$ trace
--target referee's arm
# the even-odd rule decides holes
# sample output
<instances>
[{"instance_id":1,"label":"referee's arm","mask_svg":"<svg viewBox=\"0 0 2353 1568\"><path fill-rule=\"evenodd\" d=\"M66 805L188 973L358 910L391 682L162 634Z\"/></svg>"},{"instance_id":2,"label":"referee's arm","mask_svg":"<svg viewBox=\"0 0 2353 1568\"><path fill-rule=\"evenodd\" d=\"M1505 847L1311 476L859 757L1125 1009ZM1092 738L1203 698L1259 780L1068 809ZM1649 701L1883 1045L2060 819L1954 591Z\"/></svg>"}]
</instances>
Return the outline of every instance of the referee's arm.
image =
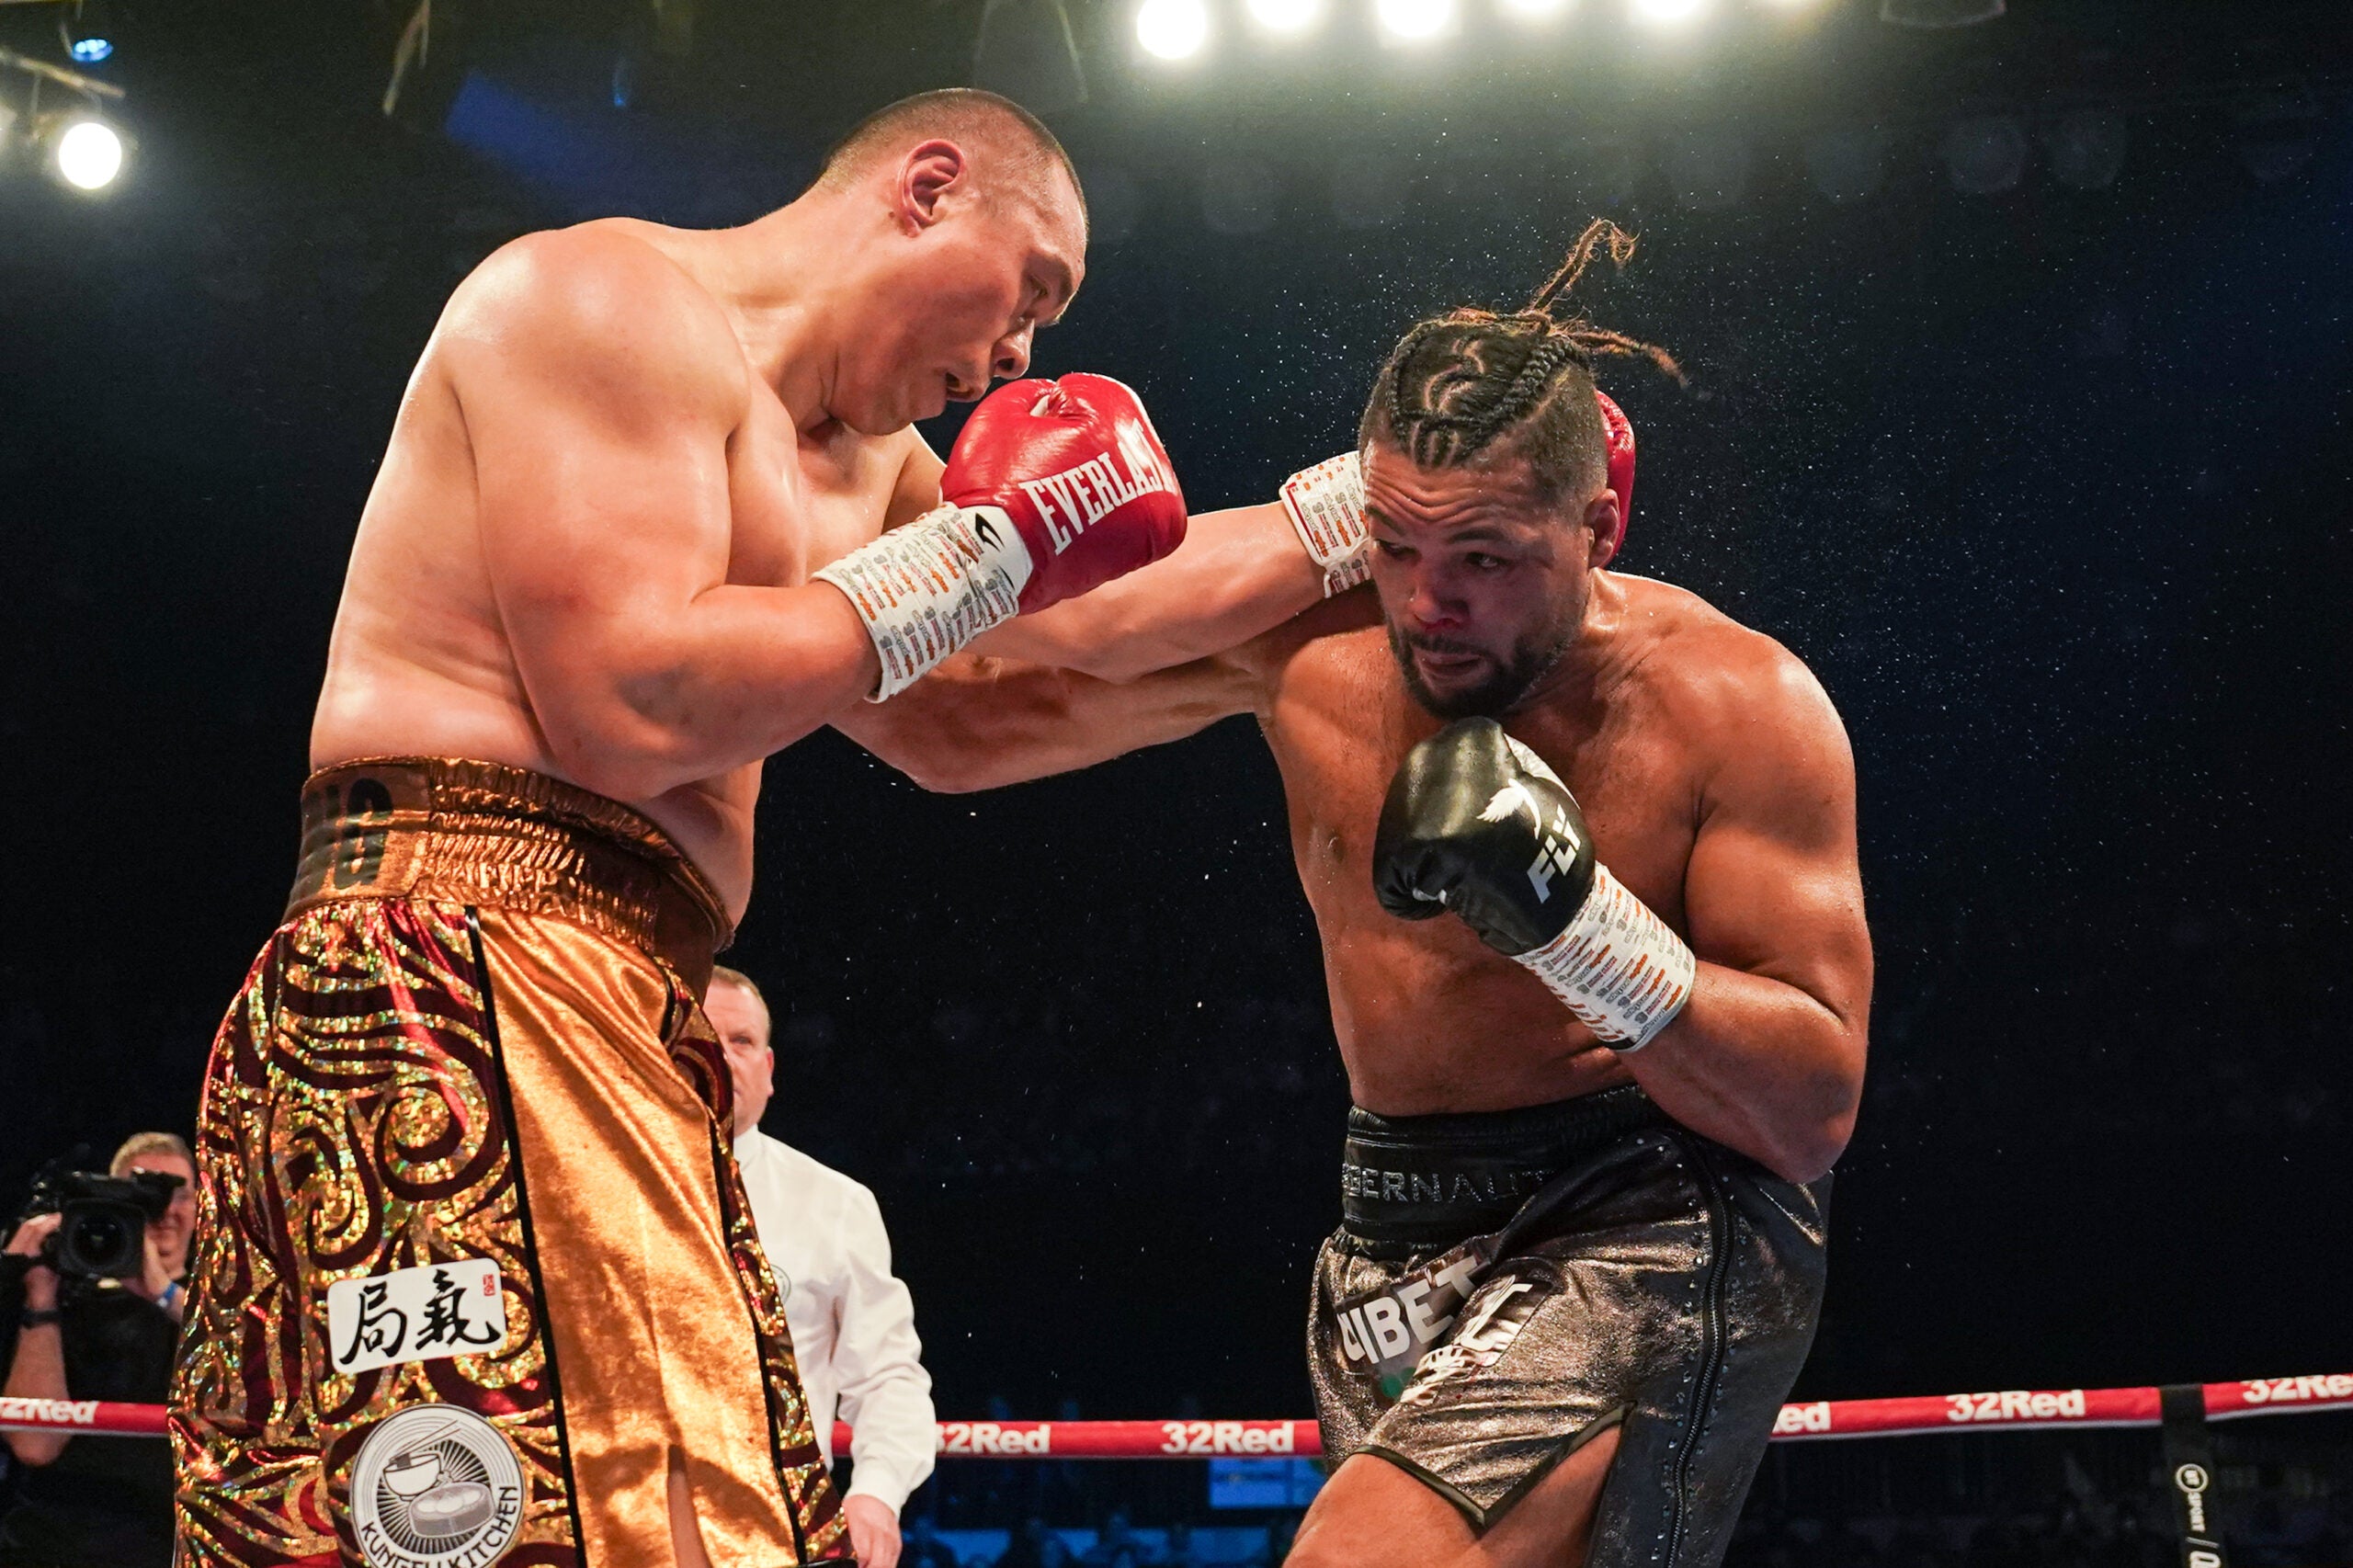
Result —
<instances>
[{"instance_id":1,"label":"referee's arm","mask_svg":"<svg viewBox=\"0 0 2353 1568\"><path fill-rule=\"evenodd\" d=\"M853 1427L851 1495L870 1495L897 1513L934 1468L938 1436L929 1374L921 1363L911 1296L905 1285L892 1274L890 1243L873 1194L860 1187L844 1216L843 1244L847 1267L831 1368L837 1381L840 1417Z\"/></svg>"}]
</instances>

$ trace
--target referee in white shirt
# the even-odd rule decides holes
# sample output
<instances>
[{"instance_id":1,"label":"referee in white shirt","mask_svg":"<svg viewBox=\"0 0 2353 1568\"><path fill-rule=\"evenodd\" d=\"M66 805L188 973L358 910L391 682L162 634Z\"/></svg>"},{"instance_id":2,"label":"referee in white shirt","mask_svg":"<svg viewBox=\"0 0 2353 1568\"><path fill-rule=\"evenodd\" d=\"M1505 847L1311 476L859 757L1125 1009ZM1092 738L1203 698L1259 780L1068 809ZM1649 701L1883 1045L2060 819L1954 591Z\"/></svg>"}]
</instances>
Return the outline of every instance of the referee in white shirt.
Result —
<instances>
[{"instance_id":1,"label":"referee in white shirt","mask_svg":"<svg viewBox=\"0 0 2353 1568\"><path fill-rule=\"evenodd\" d=\"M845 1505L853 1551L862 1568L894 1568L902 1551L898 1512L935 1466L936 1429L929 1375L921 1364L910 1292L892 1273L890 1245L876 1199L869 1188L761 1131L757 1125L774 1090L770 1014L756 984L736 970L715 967L704 1006L730 1062L734 1091L735 1151L757 1232L784 1299L790 1331L816 1434L830 1454L836 1411L852 1427L853 1482Z\"/></svg>"}]
</instances>

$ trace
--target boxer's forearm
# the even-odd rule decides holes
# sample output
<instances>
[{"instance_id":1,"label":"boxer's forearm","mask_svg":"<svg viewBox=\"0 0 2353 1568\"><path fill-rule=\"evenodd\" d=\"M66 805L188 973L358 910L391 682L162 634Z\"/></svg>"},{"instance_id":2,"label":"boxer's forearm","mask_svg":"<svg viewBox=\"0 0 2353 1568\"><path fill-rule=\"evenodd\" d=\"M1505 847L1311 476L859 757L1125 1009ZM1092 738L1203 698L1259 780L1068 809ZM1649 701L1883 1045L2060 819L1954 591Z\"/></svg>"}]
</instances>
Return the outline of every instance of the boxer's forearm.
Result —
<instances>
[{"instance_id":1,"label":"boxer's forearm","mask_svg":"<svg viewBox=\"0 0 2353 1568\"><path fill-rule=\"evenodd\" d=\"M1232 661L1202 660L1124 683L1111 683L1066 669L967 653L951 659L887 702L859 706L834 720L837 730L930 791L962 792L995 788L1091 766L1141 748L1185 738L1228 716L1254 710L1258 690L1254 677Z\"/></svg>"},{"instance_id":2,"label":"boxer's forearm","mask_svg":"<svg viewBox=\"0 0 2353 1568\"><path fill-rule=\"evenodd\" d=\"M1678 1016L1644 1048L1622 1058L1649 1096L1679 1123L1756 1160L1788 1180L1809 1181L1827 1172L1843 1150L1853 1128L1864 1073L1864 1021L1842 1019L1819 999L1786 983L1702 961L1698 966L1690 998Z\"/></svg>"},{"instance_id":3,"label":"boxer's forearm","mask_svg":"<svg viewBox=\"0 0 2353 1568\"><path fill-rule=\"evenodd\" d=\"M707 591L682 608L574 627L572 640L535 659L518 645L532 707L558 764L581 786L626 801L644 800L766 757L862 702L874 687L880 669L873 642L845 596L828 584L780 589L727 585Z\"/></svg>"},{"instance_id":4,"label":"boxer's forearm","mask_svg":"<svg viewBox=\"0 0 2353 1568\"><path fill-rule=\"evenodd\" d=\"M975 650L1121 681L1205 658L1243 643L1323 600L1323 572L1311 561L1279 505L1271 503L1195 516L1183 544L1166 559L1037 614L999 628L976 642Z\"/></svg>"}]
</instances>

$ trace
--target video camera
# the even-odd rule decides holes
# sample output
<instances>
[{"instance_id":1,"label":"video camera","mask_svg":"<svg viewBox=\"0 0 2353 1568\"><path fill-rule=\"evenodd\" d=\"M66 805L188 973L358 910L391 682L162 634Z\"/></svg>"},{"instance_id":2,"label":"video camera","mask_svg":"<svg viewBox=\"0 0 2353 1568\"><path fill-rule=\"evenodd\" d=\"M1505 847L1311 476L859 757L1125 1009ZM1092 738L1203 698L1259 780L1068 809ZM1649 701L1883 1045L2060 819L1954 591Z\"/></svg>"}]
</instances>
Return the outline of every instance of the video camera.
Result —
<instances>
[{"instance_id":1,"label":"video camera","mask_svg":"<svg viewBox=\"0 0 2353 1568\"><path fill-rule=\"evenodd\" d=\"M48 1163L34 1177L31 1195L17 1223L51 1212L62 1215L57 1231L44 1243L39 1258L65 1280L133 1278L142 1272L145 1225L165 1214L183 1178L168 1173L141 1170L122 1178L71 1168L89 1155L86 1145Z\"/></svg>"}]
</instances>

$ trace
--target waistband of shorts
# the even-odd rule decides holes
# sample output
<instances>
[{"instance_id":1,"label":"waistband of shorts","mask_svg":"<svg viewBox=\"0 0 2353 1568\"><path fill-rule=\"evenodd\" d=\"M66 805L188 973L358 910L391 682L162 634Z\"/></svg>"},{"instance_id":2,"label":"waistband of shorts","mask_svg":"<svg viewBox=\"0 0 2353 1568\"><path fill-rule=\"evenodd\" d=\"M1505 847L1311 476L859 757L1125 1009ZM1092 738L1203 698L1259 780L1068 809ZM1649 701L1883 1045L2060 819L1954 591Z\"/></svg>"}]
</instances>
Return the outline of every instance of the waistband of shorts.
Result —
<instances>
[{"instance_id":1,"label":"waistband of shorts","mask_svg":"<svg viewBox=\"0 0 2353 1568\"><path fill-rule=\"evenodd\" d=\"M700 872L654 823L621 803L543 775L506 765L461 758L389 757L362 759L320 770L307 780L301 799L301 857L286 911L289 918L320 903L347 899L405 898L555 916L588 926L665 961L699 994L733 932L723 905Z\"/></svg>"},{"instance_id":2,"label":"waistband of shorts","mask_svg":"<svg viewBox=\"0 0 2353 1568\"><path fill-rule=\"evenodd\" d=\"M1669 1119L1639 1086L1628 1085L1563 1101L1498 1111L1391 1118L1354 1108L1349 1113L1342 1169L1343 1228L1358 1241L1389 1246L1409 1244L1440 1246L1501 1225L1533 1194L1559 1172L1633 1133L1669 1124Z\"/></svg>"}]
</instances>

